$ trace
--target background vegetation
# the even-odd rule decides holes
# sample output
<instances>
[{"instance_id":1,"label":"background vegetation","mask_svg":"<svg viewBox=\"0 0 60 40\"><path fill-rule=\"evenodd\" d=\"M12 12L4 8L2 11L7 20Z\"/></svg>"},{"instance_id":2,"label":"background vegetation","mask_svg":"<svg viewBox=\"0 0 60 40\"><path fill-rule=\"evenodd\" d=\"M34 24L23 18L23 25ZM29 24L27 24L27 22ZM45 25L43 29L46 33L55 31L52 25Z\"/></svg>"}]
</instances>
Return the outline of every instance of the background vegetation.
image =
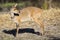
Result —
<instances>
[{"instance_id":1,"label":"background vegetation","mask_svg":"<svg viewBox=\"0 0 60 40\"><path fill-rule=\"evenodd\" d=\"M22 8L30 6L33 6L45 9L54 8L60 8L60 0L0 0L0 11L3 11L1 10L6 11L10 10L10 9L12 6L13 5L16 3L18 3L18 8L22 9Z\"/></svg>"}]
</instances>

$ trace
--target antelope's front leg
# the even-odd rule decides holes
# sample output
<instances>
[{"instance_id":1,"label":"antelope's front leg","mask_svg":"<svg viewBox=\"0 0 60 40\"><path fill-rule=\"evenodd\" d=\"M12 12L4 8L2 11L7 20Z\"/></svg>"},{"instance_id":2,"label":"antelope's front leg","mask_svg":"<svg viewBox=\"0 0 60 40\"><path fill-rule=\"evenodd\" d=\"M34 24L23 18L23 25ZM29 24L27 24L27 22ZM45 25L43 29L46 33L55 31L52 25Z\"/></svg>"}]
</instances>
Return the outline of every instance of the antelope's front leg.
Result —
<instances>
[{"instance_id":1,"label":"antelope's front leg","mask_svg":"<svg viewBox=\"0 0 60 40\"><path fill-rule=\"evenodd\" d=\"M18 37L19 28L20 20L19 16L15 19L16 27L16 37Z\"/></svg>"},{"instance_id":2,"label":"antelope's front leg","mask_svg":"<svg viewBox=\"0 0 60 40\"><path fill-rule=\"evenodd\" d=\"M18 37L19 28L19 24L16 23L16 37Z\"/></svg>"}]
</instances>

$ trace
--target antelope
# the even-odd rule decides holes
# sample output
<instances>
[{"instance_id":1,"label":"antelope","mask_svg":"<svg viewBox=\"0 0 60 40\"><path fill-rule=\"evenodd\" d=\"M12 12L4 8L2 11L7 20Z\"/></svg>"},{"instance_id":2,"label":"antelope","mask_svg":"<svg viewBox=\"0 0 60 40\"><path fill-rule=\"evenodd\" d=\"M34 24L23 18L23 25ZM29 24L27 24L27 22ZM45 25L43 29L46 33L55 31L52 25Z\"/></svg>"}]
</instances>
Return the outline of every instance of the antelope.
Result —
<instances>
[{"instance_id":1,"label":"antelope","mask_svg":"<svg viewBox=\"0 0 60 40\"><path fill-rule=\"evenodd\" d=\"M39 20L38 17L40 17L41 13L42 15L43 10L39 8L35 7L30 7L24 8L21 10L19 10L16 8L17 4L15 4L11 9L10 11L12 20L16 23L16 28L17 32L16 30L16 36L18 36L18 32L19 28L18 29L19 25L19 23L20 25L22 21L21 20L23 17L24 19L24 14L30 15L29 16L31 19L32 20L38 24L39 25L42 32L41 32L43 36L44 34L44 25L42 19Z\"/></svg>"}]
</instances>

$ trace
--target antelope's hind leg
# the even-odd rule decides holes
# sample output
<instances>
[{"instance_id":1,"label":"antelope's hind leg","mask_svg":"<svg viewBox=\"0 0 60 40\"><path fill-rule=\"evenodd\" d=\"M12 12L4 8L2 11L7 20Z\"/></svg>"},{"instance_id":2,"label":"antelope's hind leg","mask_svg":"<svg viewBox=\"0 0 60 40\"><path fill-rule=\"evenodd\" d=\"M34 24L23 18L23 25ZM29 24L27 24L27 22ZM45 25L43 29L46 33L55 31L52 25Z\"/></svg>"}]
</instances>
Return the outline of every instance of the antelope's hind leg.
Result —
<instances>
[{"instance_id":1,"label":"antelope's hind leg","mask_svg":"<svg viewBox=\"0 0 60 40\"><path fill-rule=\"evenodd\" d=\"M40 35L44 35L44 25L42 21L40 20L36 20L36 23L39 24L40 28L42 34Z\"/></svg>"},{"instance_id":2,"label":"antelope's hind leg","mask_svg":"<svg viewBox=\"0 0 60 40\"><path fill-rule=\"evenodd\" d=\"M36 18L33 18L33 19L40 27L40 29L43 36L44 34L44 25L43 21Z\"/></svg>"},{"instance_id":3,"label":"antelope's hind leg","mask_svg":"<svg viewBox=\"0 0 60 40\"><path fill-rule=\"evenodd\" d=\"M40 20L39 22L41 31L42 35L46 34L45 33L44 28L44 23Z\"/></svg>"}]
</instances>

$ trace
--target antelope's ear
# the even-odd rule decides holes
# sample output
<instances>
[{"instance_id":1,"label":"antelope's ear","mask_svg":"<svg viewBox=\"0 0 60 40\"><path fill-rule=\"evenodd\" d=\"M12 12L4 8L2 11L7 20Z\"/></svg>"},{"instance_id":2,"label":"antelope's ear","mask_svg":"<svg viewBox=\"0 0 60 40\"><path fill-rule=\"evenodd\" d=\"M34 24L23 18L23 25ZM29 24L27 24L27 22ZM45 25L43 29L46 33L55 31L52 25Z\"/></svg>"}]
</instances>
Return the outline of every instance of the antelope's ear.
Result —
<instances>
[{"instance_id":1,"label":"antelope's ear","mask_svg":"<svg viewBox=\"0 0 60 40\"><path fill-rule=\"evenodd\" d=\"M16 4L11 7L16 8L18 4L16 2Z\"/></svg>"},{"instance_id":2,"label":"antelope's ear","mask_svg":"<svg viewBox=\"0 0 60 40\"><path fill-rule=\"evenodd\" d=\"M18 4L17 3L13 6L16 7L17 7Z\"/></svg>"}]
</instances>

